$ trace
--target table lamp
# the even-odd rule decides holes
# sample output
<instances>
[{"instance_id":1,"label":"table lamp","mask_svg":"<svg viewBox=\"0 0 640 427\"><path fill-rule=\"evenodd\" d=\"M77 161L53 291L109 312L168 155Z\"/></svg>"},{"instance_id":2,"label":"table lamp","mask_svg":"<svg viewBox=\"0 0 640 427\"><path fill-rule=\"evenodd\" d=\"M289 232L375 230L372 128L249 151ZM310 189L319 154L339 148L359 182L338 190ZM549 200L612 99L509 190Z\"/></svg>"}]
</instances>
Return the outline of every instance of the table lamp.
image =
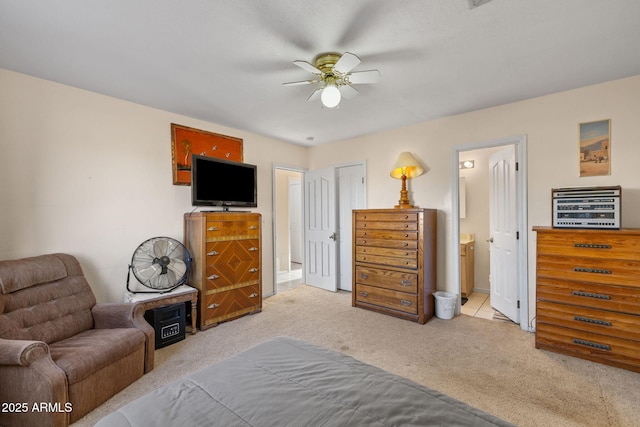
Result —
<instances>
[{"instance_id":1,"label":"table lamp","mask_svg":"<svg viewBox=\"0 0 640 427\"><path fill-rule=\"evenodd\" d=\"M406 188L406 182L407 178L413 178L421 175L424 171L423 167L420 164L410 152L401 152L399 155L390 174L391 177L402 180L402 188L401 188L399 204L394 207L398 209L410 209L415 207L409 203L408 192Z\"/></svg>"}]
</instances>

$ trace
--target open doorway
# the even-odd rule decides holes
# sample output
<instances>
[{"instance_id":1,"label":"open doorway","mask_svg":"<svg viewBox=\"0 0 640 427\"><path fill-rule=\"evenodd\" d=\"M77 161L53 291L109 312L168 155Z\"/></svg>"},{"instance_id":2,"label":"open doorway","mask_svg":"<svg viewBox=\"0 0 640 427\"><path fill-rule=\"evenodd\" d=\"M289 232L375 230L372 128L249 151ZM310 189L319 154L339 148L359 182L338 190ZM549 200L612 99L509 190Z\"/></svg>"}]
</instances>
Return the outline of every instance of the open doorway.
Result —
<instances>
[{"instance_id":1,"label":"open doorway","mask_svg":"<svg viewBox=\"0 0 640 427\"><path fill-rule=\"evenodd\" d=\"M526 136L517 136L497 140L454 147L452 167L455 175L452 179L454 200L452 204L453 225L454 247L452 252L457 262L456 272L458 287L458 295L462 298L470 298L466 305L461 307L461 313L469 314L469 310L476 312L479 317L502 318L502 311L495 311L496 307L509 313L506 317L521 325L522 329L528 330L527 244L526 209ZM505 172L496 173L496 159L509 151L513 152L513 160L498 161L498 166L512 163L512 182L507 178L506 187L510 187L511 197L496 191L497 186L494 182L497 174L502 179L509 174ZM503 228L495 226L496 216L501 221L509 216L509 233L511 247L503 250L500 232ZM512 197L512 209L508 215L503 212L504 198ZM473 273L468 270L470 250L473 267ZM504 256L511 257L508 261L495 261ZM477 311L481 306L475 307L480 301L484 311ZM499 267L510 266L509 272ZM506 273L512 274L507 278Z\"/></svg>"},{"instance_id":2,"label":"open doorway","mask_svg":"<svg viewBox=\"0 0 640 427\"><path fill-rule=\"evenodd\" d=\"M303 170L278 166L274 168L274 244L275 264L274 293L280 293L294 289L303 284L304 258L303 204L303 189L302 189L304 174Z\"/></svg>"}]
</instances>

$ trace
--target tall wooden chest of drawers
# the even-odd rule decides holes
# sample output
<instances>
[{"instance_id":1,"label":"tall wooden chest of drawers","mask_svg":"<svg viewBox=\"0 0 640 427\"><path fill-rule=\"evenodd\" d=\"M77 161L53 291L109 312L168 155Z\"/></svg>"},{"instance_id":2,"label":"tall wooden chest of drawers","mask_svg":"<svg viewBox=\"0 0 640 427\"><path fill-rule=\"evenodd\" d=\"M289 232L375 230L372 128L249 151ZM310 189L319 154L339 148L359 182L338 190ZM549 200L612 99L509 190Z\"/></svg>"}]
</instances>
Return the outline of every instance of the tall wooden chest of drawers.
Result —
<instances>
[{"instance_id":1,"label":"tall wooden chest of drawers","mask_svg":"<svg viewBox=\"0 0 640 427\"><path fill-rule=\"evenodd\" d=\"M554 229L547 227L533 227L537 234L537 271L536 347L640 372L640 229L604 230L581 230Z\"/></svg>"},{"instance_id":2,"label":"tall wooden chest of drawers","mask_svg":"<svg viewBox=\"0 0 640 427\"><path fill-rule=\"evenodd\" d=\"M199 290L197 317L197 324L200 329L206 329L224 321L261 311L262 303L261 290L262 286L261 257L261 215L256 213L242 212L196 212L184 214L184 237L185 245L190 252L193 259L189 284Z\"/></svg>"},{"instance_id":3,"label":"tall wooden chest of drawers","mask_svg":"<svg viewBox=\"0 0 640 427\"><path fill-rule=\"evenodd\" d=\"M424 324L434 313L434 294L436 286L436 229L437 211L433 209L368 209L353 211L353 282L352 305Z\"/></svg>"}]
</instances>

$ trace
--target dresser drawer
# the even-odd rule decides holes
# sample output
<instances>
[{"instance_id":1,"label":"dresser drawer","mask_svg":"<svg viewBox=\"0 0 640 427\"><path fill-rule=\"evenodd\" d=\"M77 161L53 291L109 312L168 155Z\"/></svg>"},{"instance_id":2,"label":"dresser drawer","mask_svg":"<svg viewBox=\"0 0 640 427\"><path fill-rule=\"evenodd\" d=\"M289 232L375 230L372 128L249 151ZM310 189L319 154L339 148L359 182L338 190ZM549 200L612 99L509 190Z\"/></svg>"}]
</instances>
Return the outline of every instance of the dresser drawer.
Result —
<instances>
[{"instance_id":1,"label":"dresser drawer","mask_svg":"<svg viewBox=\"0 0 640 427\"><path fill-rule=\"evenodd\" d=\"M595 232L587 233L580 232L568 233L539 233L537 241L537 250L538 254L547 255L558 255L574 257L599 258L633 260L640 261L640 238L631 238L627 235L620 233Z\"/></svg>"},{"instance_id":2,"label":"dresser drawer","mask_svg":"<svg viewBox=\"0 0 640 427\"><path fill-rule=\"evenodd\" d=\"M539 300L537 303L537 315L536 320L537 324L545 323L596 333L613 336L620 338L640 341L640 316L626 314L603 310L568 305Z\"/></svg>"},{"instance_id":3,"label":"dresser drawer","mask_svg":"<svg viewBox=\"0 0 640 427\"><path fill-rule=\"evenodd\" d=\"M248 286L226 291L205 294L202 306L201 320L203 325L207 325L220 322L234 318L260 309L261 303L259 284Z\"/></svg>"},{"instance_id":4,"label":"dresser drawer","mask_svg":"<svg viewBox=\"0 0 640 427\"><path fill-rule=\"evenodd\" d=\"M402 243L414 241L417 246L418 232L414 231L407 231L379 230L357 229L355 230L356 244L367 244L360 241L369 241L374 240L383 241L388 240L401 241Z\"/></svg>"},{"instance_id":5,"label":"dresser drawer","mask_svg":"<svg viewBox=\"0 0 640 427\"><path fill-rule=\"evenodd\" d=\"M251 221L206 221L206 237L207 241L223 240L234 239L240 237L252 237L257 238L260 233L260 224L259 220Z\"/></svg>"},{"instance_id":6,"label":"dresser drawer","mask_svg":"<svg viewBox=\"0 0 640 427\"><path fill-rule=\"evenodd\" d=\"M598 284L594 284L579 282L574 282L551 278L543 277L538 277L537 282L537 299L593 308L627 313L636 315L640 315L640 292L635 288L620 286L603 286Z\"/></svg>"},{"instance_id":7,"label":"dresser drawer","mask_svg":"<svg viewBox=\"0 0 640 427\"><path fill-rule=\"evenodd\" d=\"M378 212L361 212L356 214L356 221L362 221L385 222L418 222L418 213L388 212L382 213Z\"/></svg>"},{"instance_id":8,"label":"dresser drawer","mask_svg":"<svg viewBox=\"0 0 640 427\"><path fill-rule=\"evenodd\" d=\"M403 249L418 250L418 243L416 239L410 240L397 240L388 238L386 239L378 239L362 237L357 237L354 243L359 246L363 246L380 247L396 249Z\"/></svg>"},{"instance_id":9,"label":"dresser drawer","mask_svg":"<svg viewBox=\"0 0 640 427\"><path fill-rule=\"evenodd\" d=\"M369 229L378 230L386 230L409 231L417 231L418 226L417 222L385 222L363 221L357 221L356 224L356 229L369 230Z\"/></svg>"},{"instance_id":10,"label":"dresser drawer","mask_svg":"<svg viewBox=\"0 0 640 427\"><path fill-rule=\"evenodd\" d=\"M355 295L356 301L363 302L380 306L412 314L417 314L418 310L417 295L364 285L356 284Z\"/></svg>"},{"instance_id":11,"label":"dresser drawer","mask_svg":"<svg viewBox=\"0 0 640 427\"><path fill-rule=\"evenodd\" d=\"M399 258L383 256L373 255L365 255L355 253L355 262L361 262L371 264L385 265L387 266L400 268L417 269L418 261L416 257L411 258Z\"/></svg>"},{"instance_id":12,"label":"dresser drawer","mask_svg":"<svg viewBox=\"0 0 640 427\"><path fill-rule=\"evenodd\" d=\"M362 266L355 266L355 281L358 283L403 292L416 294L418 291L418 275L414 273L406 273Z\"/></svg>"},{"instance_id":13,"label":"dresser drawer","mask_svg":"<svg viewBox=\"0 0 640 427\"><path fill-rule=\"evenodd\" d=\"M417 250L403 249L398 249L382 247L365 246L357 245L355 250L356 254L363 255L378 255L390 257L412 259L417 259Z\"/></svg>"},{"instance_id":14,"label":"dresser drawer","mask_svg":"<svg viewBox=\"0 0 640 427\"><path fill-rule=\"evenodd\" d=\"M537 259L537 275L540 277L551 277L563 279L604 284L613 284L629 286L640 288L640 261L636 261L612 259L599 259L568 257L538 254Z\"/></svg>"},{"instance_id":15,"label":"dresser drawer","mask_svg":"<svg viewBox=\"0 0 640 427\"><path fill-rule=\"evenodd\" d=\"M535 342L536 348L540 348L567 354L640 372L640 342L622 339L578 330L541 323L536 325L536 337Z\"/></svg>"}]
</instances>

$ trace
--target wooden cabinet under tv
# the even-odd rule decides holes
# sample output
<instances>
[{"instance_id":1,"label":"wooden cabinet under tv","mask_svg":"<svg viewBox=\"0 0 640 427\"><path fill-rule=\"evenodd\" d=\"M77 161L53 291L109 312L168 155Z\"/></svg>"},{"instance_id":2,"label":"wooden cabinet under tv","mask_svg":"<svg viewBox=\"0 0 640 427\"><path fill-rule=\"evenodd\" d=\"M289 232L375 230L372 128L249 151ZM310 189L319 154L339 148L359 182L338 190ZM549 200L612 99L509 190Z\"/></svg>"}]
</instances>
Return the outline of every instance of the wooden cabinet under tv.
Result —
<instances>
[{"instance_id":1,"label":"wooden cabinet under tv","mask_svg":"<svg viewBox=\"0 0 640 427\"><path fill-rule=\"evenodd\" d=\"M536 347L635 371L640 372L640 229L600 230L578 230L543 227L532 227L537 233L536 300Z\"/></svg>"},{"instance_id":2,"label":"wooden cabinet under tv","mask_svg":"<svg viewBox=\"0 0 640 427\"><path fill-rule=\"evenodd\" d=\"M352 305L424 324L434 315L434 300L433 293L436 289L436 223L437 211L433 209L419 209L370 209L353 211L353 280Z\"/></svg>"},{"instance_id":3,"label":"wooden cabinet under tv","mask_svg":"<svg viewBox=\"0 0 640 427\"><path fill-rule=\"evenodd\" d=\"M261 215L257 213L243 212L196 212L184 214L184 242L192 257L192 263L189 284L199 290L197 317L197 326L202 330L245 315L260 312L262 308L261 237Z\"/></svg>"}]
</instances>

